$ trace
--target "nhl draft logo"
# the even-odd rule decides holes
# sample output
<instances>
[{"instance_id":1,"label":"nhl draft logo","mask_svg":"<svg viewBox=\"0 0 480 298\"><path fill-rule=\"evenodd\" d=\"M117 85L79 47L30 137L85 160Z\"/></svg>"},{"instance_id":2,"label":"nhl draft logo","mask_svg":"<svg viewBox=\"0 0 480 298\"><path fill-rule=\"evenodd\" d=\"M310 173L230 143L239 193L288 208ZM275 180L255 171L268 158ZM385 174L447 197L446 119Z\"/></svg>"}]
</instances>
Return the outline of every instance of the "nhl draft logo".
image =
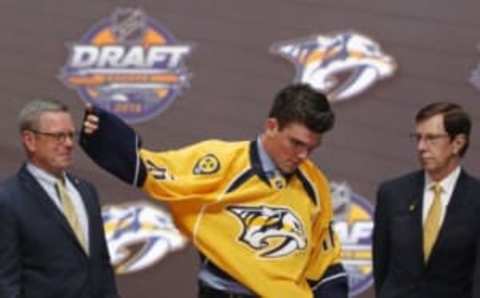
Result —
<instances>
[{"instance_id":1,"label":"nhl draft logo","mask_svg":"<svg viewBox=\"0 0 480 298\"><path fill-rule=\"evenodd\" d=\"M262 205L263 206L230 206L226 209L233 214L242 224L242 232L237 239L243 243L258 251L260 256L266 258L276 258L291 255L296 251L305 249L307 242L302 223L296 215L288 208L271 207Z\"/></svg>"},{"instance_id":2,"label":"nhl draft logo","mask_svg":"<svg viewBox=\"0 0 480 298\"><path fill-rule=\"evenodd\" d=\"M470 78L470 82L478 89L480 90L480 63L479 63L476 68L472 71ZM477 48L480 52L480 43L477 47Z\"/></svg>"},{"instance_id":3,"label":"nhl draft logo","mask_svg":"<svg viewBox=\"0 0 480 298\"><path fill-rule=\"evenodd\" d=\"M97 105L116 114L128 122L132 123L148 120L167 108L181 91L189 85L190 75L184 64L184 60L191 51L191 45L183 44L178 44L172 34L139 9L116 9L113 14L97 23L83 36L79 42L69 45L70 53L68 60L61 70L59 77L65 85L76 90L84 101Z\"/></svg>"},{"instance_id":4,"label":"nhl draft logo","mask_svg":"<svg viewBox=\"0 0 480 298\"><path fill-rule=\"evenodd\" d=\"M319 35L297 40L279 42L271 46L271 52L279 55L291 61L296 67L295 82L310 84L314 88L327 94L332 102L345 100L365 91L378 81L392 76L397 67L393 58L382 51L379 45L372 39L362 34L350 31L348 32L330 35Z\"/></svg>"},{"instance_id":5,"label":"nhl draft logo","mask_svg":"<svg viewBox=\"0 0 480 298\"><path fill-rule=\"evenodd\" d=\"M161 260L166 254L183 248L186 244L186 239L176 228L169 214L161 209L145 202L131 204L106 206L102 208L102 214L108 247L112 264L113 264L117 273L130 273L138 271L150 266Z\"/></svg>"},{"instance_id":6,"label":"nhl draft logo","mask_svg":"<svg viewBox=\"0 0 480 298\"><path fill-rule=\"evenodd\" d=\"M332 182L331 185L335 221L334 228L342 244L342 261L348 275L350 290L350 296L356 296L360 294L370 287L373 283L372 258L371 252L373 227L373 207L369 201L353 192L349 186L345 183L338 183Z\"/></svg>"}]
</instances>

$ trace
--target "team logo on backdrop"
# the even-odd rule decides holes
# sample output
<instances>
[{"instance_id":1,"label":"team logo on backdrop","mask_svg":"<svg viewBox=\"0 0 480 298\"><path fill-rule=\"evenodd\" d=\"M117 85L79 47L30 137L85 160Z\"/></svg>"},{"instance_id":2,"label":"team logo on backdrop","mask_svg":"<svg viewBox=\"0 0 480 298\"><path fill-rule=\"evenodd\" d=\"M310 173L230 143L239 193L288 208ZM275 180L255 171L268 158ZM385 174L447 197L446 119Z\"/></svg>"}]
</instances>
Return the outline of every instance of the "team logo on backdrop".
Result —
<instances>
[{"instance_id":1,"label":"team logo on backdrop","mask_svg":"<svg viewBox=\"0 0 480 298\"><path fill-rule=\"evenodd\" d=\"M192 46L188 44L178 43L174 37L169 31L139 9L124 8L115 10L112 15L95 24L79 41L69 45L70 52L68 60L61 70L60 78L65 85L76 90L84 101L97 105L116 114L130 123L148 120L167 108L180 93L189 85L190 75L184 63L186 58L190 54Z\"/></svg>"},{"instance_id":2,"label":"team logo on backdrop","mask_svg":"<svg viewBox=\"0 0 480 298\"><path fill-rule=\"evenodd\" d=\"M470 78L470 82L478 89L480 90L480 63L479 63L476 68L472 71ZM480 52L480 43L477 48Z\"/></svg>"},{"instance_id":3,"label":"team logo on backdrop","mask_svg":"<svg viewBox=\"0 0 480 298\"><path fill-rule=\"evenodd\" d=\"M111 205L103 208L102 214L111 261L114 266L117 273L129 273L138 271L150 266L158 262L167 254L173 251L177 251L186 245L186 240L175 227L169 214L161 209L145 202L136 203L121 205Z\"/></svg>"},{"instance_id":4,"label":"team logo on backdrop","mask_svg":"<svg viewBox=\"0 0 480 298\"><path fill-rule=\"evenodd\" d=\"M373 215L373 207L369 201L355 193L351 189L346 183L338 183L332 182L331 186L334 210L335 221L334 228L340 238L342 245L342 260L348 274L350 289L350 296L356 296L363 292L373 284L372 259L371 251L372 241L373 223L372 219Z\"/></svg>"},{"instance_id":5,"label":"team logo on backdrop","mask_svg":"<svg viewBox=\"0 0 480 298\"><path fill-rule=\"evenodd\" d=\"M299 219L290 209L286 208L272 207L263 205L261 206L230 206L226 209L233 214L242 224L242 231L238 238L239 241L246 244L259 253L259 256L266 258L276 258L290 255L299 250L303 250L307 244L307 240L302 223Z\"/></svg>"},{"instance_id":6,"label":"team logo on backdrop","mask_svg":"<svg viewBox=\"0 0 480 298\"><path fill-rule=\"evenodd\" d=\"M293 82L308 83L314 88L327 94L332 102L345 100L363 92L372 86L378 81L393 75L397 67L393 58L382 51L378 43L366 36L355 32L347 32L330 35L319 35L301 39L279 42L271 46L271 52L279 55L291 61L296 66L296 75Z\"/></svg>"}]
</instances>

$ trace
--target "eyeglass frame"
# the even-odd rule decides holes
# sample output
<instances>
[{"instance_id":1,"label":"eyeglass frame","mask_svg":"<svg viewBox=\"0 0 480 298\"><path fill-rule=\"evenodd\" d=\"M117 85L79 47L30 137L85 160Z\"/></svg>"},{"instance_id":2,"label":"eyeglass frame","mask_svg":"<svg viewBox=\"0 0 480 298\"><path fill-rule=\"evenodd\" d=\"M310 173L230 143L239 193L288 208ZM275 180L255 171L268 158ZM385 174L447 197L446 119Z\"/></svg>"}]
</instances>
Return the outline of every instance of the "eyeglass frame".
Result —
<instances>
[{"instance_id":1,"label":"eyeglass frame","mask_svg":"<svg viewBox=\"0 0 480 298\"><path fill-rule=\"evenodd\" d=\"M79 132L73 131L75 132L44 132L37 130L33 129L29 129L29 131L33 132L34 134L41 135L49 137L53 139L57 142L59 143L63 143L67 140L67 136L69 139L74 140L79 136Z\"/></svg>"},{"instance_id":2,"label":"eyeglass frame","mask_svg":"<svg viewBox=\"0 0 480 298\"><path fill-rule=\"evenodd\" d=\"M438 144L439 140L443 138L447 138L452 139L452 138L448 133L432 134L424 134L424 135L417 133L410 133L409 136L410 139L415 141L417 144L423 139L427 145L433 145Z\"/></svg>"}]
</instances>

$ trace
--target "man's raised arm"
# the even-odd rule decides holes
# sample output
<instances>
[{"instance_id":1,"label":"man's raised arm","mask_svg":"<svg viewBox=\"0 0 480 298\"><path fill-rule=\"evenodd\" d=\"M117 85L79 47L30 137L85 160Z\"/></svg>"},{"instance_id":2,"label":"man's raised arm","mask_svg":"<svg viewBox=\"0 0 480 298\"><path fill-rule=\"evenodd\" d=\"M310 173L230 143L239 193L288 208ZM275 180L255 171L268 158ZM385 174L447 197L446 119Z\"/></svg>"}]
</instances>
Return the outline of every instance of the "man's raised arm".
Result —
<instances>
[{"instance_id":1,"label":"man's raised arm","mask_svg":"<svg viewBox=\"0 0 480 298\"><path fill-rule=\"evenodd\" d=\"M79 143L87 155L97 164L101 167L125 182L141 188L146 178L146 169L138 154L141 143L140 138L132 128L115 115L97 107L86 107L85 115L80 136Z\"/></svg>"}]
</instances>

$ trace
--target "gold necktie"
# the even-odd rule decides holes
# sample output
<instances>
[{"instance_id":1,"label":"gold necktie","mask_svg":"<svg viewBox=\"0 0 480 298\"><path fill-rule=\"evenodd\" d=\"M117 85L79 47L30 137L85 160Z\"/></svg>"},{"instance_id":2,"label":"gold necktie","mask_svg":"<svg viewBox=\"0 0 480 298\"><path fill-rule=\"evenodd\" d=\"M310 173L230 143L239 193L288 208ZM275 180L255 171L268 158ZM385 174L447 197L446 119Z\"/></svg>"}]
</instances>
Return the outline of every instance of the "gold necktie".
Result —
<instances>
[{"instance_id":1,"label":"gold necktie","mask_svg":"<svg viewBox=\"0 0 480 298\"><path fill-rule=\"evenodd\" d=\"M63 207L64 214L73 231L85 252L88 254L88 250L84 233L82 228L76 211L71 198L66 190L62 181L57 181L55 184L56 189Z\"/></svg>"},{"instance_id":2,"label":"gold necktie","mask_svg":"<svg viewBox=\"0 0 480 298\"><path fill-rule=\"evenodd\" d=\"M443 190L440 184L436 183L430 188L434 193L433 201L430 208L426 219L424 225L424 259L426 263L430 256L433 247L438 235L440 228L440 222L442 211L441 194Z\"/></svg>"}]
</instances>

